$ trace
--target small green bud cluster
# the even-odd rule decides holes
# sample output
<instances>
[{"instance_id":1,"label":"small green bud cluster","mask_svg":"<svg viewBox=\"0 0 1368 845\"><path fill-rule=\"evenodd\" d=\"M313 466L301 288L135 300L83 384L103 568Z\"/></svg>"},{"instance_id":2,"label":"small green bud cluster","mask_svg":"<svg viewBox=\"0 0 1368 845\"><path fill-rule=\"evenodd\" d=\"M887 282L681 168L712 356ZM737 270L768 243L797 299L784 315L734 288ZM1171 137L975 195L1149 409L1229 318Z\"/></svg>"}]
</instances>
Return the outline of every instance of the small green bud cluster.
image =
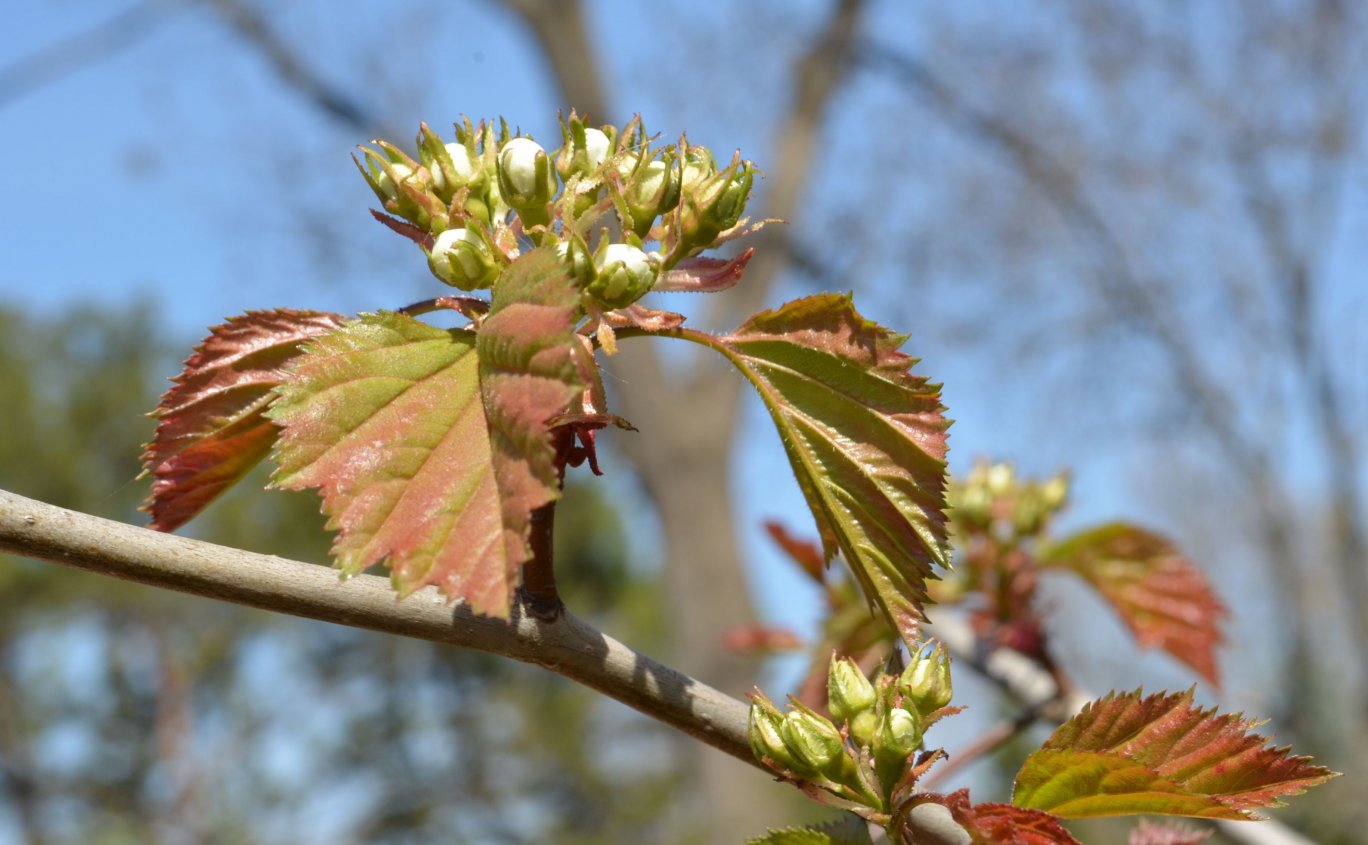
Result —
<instances>
[{"instance_id":1,"label":"small green bud cluster","mask_svg":"<svg viewBox=\"0 0 1368 845\"><path fill-rule=\"evenodd\" d=\"M1038 534L1067 502L1069 483L1067 476L1062 474L1040 481L1017 478L1013 466L1007 463L988 464L980 463L962 480L952 482L948 491L948 501L957 521L968 528L997 533L1004 542Z\"/></svg>"},{"instance_id":2,"label":"small green bud cluster","mask_svg":"<svg viewBox=\"0 0 1368 845\"><path fill-rule=\"evenodd\" d=\"M665 273L679 263L736 235L747 223L743 213L757 170L737 154L721 171L709 149L680 143L656 147L637 117L624 127L589 127L574 113L561 121L562 145L550 153L526 135L511 133L504 121L457 124L454 142L446 142L424 123L418 135L416 160L386 140L362 148L356 164L386 211L407 223L391 225L423 244L432 272L444 282L464 290L490 288L505 266L527 247L554 245L591 303L602 309L626 307L657 286Z\"/></svg>"},{"instance_id":3,"label":"small green bud cluster","mask_svg":"<svg viewBox=\"0 0 1368 845\"><path fill-rule=\"evenodd\" d=\"M750 711L750 743L757 758L788 777L814 782L835 795L880 810L888 807L893 794L909 770L923 743L924 731L948 704L952 693L948 653L943 645L919 650L900 676L881 674L871 681L852 659L832 656L827 682L829 719L794 699L785 714L757 690Z\"/></svg>"}]
</instances>

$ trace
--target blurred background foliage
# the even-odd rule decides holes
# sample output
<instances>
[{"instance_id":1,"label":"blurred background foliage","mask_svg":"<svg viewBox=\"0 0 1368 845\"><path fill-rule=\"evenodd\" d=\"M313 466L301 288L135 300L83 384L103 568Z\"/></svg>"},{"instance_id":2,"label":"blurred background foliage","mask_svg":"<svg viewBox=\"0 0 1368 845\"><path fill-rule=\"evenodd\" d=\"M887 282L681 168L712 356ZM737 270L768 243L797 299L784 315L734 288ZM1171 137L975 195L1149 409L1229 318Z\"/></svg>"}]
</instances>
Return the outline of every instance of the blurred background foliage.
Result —
<instances>
[{"instance_id":1,"label":"blurred background foliage","mask_svg":"<svg viewBox=\"0 0 1368 845\"><path fill-rule=\"evenodd\" d=\"M1358 799L1368 770L1368 446L1365 114L1368 109L1368 6L1343 0L1046 0L1040 3L801 0L628 4L605 0L507 0L358 2L218 0L49 0L9 7L0 41L0 126L18 150L0 230L0 488L134 523L146 483L133 481L156 395L205 326L247 308L298 306L351 312L405 304L435 290L413 249L365 217L371 199L344 156L358 141L409 138L418 123L500 114L552 144L557 107L620 123L641 110L649 128L725 150L738 146L767 172L753 210L790 221L764 231L744 285L692 308L691 319L716 326L800 292L854 289L865 313L913 335L908 349L945 388L957 471L981 457L1012 460L1028 476L1072 470L1078 524L1120 517L1162 529L1210 573L1234 615L1219 690L1202 689L1205 702L1273 717L1266 730L1346 775L1276 814L1320 843L1368 843L1368 806ZM785 788L535 669L157 592L7 557L0 564L0 842L721 842L802 817ZM722 631L760 619L812 629L821 601L763 541L763 517L808 526L767 422L721 365L627 346L607 367L615 409L642 428L640 437L607 436L611 485L575 486L556 520L568 605L624 640L736 695L761 678L776 697L792 679L720 648ZM1046 622L1079 681L1089 689L1187 687L1192 676L1164 659L1138 655L1101 604L1068 588L1046 591ZM322 562L327 544L311 497L259 491L260 474L187 528L198 538ZM945 726L951 754L1007 706L961 671L956 689L976 711ZM1001 771L967 767L978 800L1004 796ZM1117 829L1088 827L1088 842L1125 841ZM1010 748L1000 769L1013 772L1024 748Z\"/></svg>"}]
</instances>

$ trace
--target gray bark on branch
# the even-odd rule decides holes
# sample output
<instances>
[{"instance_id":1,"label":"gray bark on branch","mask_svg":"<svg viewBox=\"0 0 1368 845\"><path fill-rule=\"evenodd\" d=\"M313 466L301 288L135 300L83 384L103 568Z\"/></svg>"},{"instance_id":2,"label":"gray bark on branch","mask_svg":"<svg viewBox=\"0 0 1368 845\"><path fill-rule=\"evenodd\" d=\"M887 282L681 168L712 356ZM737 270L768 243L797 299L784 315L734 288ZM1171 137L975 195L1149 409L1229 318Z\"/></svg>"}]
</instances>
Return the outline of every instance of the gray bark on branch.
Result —
<instances>
[{"instance_id":1,"label":"gray bark on branch","mask_svg":"<svg viewBox=\"0 0 1368 845\"><path fill-rule=\"evenodd\" d=\"M516 607L510 621L475 615L464 605L452 607L434 590L425 590L399 602L387 578L365 574L343 582L331 568L231 548L159 532L64 509L0 490L0 550L158 587L281 613L487 652L538 665L613 698L757 768L747 740L747 705L633 650L567 613L552 623L540 622Z\"/></svg>"}]
</instances>

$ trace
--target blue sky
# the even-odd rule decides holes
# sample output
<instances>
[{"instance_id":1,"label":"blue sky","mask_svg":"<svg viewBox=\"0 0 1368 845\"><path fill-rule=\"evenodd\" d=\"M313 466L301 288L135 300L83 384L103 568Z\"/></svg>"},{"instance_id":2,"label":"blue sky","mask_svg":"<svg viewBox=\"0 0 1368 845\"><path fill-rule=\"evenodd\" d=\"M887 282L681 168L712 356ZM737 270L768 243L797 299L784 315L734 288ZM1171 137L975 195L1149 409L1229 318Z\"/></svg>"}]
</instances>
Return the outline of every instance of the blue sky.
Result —
<instances>
[{"instance_id":1,"label":"blue sky","mask_svg":"<svg viewBox=\"0 0 1368 845\"><path fill-rule=\"evenodd\" d=\"M411 245L376 226L365 211L374 201L347 158L359 138L283 91L272 71L205 7L169 1L158 6L158 22L123 49L0 106L0 131L10 144L6 205L0 212L0 301L54 314L78 302L117 304L144 297L159 303L167 335L190 342L222 318L251 308L293 306L352 312L404 304L439 290ZM273 21L301 52L299 57L409 137L420 119L444 128L459 115L503 115L540 138L555 139L556 98L539 55L515 19L491 2L452 3L444 17L433 20L418 2L346 4L310 0L291 4ZM762 41L718 90L708 46L674 40L681 19L709 21L720 34L737 25L733 4L590 4L591 29L606 58L605 72L619 111L642 111L650 128L671 137L686 129L695 142L762 158L770 143L790 62L827 5L807 0L770 9ZM921 370L945 382L945 400L957 422L952 431L952 466L961 470L980 455L1012 459L1032 474L1048 474L1066 462L1073 444L1044 442L1033 385L1012 377L1010 360L965 359L948 346L924 345L916 331L907 351L924 359ZM807 629L818 612L816 601L761 537L760 521L776 516L805 531L811 524L778 443L758 403L751 402L732 479L756 579L776 584L764 606L771 619ZM73 0L10 4L0 36L0 68L98 24L133 4ZM1074 525L1123 514L1154 521L1126 480L1150 457L1140 446L1121 442L1074 465L1078 503L1068 520ZM874 28L891 39L914 42L919 32L897 14L897 3L876 4ZM836 201L847 177L834 156L821 160L812 201ZM697 56L698 96L681 96L676 64L655 60L671 51ZM896 301L899 282L875 269L856 294L879 304ZM888 155L897 140L849 136L841 142L844 155ZM1186 676L1159 658L1142 663L1153 684L1186 685ZM852 120L887 94L876 89L842 103ZM1115 625L1092 615L1104 638L1119 639ZM1342 285L1338 295L1361 309L1351 286Z\"/></svg>"}]
</instances>

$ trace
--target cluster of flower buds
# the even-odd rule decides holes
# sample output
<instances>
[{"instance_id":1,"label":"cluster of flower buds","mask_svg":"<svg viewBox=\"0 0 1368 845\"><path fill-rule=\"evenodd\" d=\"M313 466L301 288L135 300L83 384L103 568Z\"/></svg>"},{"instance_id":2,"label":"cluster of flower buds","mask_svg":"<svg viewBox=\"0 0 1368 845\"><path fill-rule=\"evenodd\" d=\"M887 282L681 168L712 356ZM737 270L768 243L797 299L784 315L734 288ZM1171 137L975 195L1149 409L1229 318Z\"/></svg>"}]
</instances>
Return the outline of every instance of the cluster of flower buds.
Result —
<instances>
[{"instance_id":1,"label":"cluster of flower buds","mask_svg":"<svg viewBox=\"0 0 1368 845\"><path fill-rule=\"evenodd\" d=\"M727 167L719 169L712 153L681 138L678 144L655 146L637 117L624 127L589 127L573 113L561 122L562 146L550 153L528 136L511 133L505 122L456 125L454 142L445 142L424 123L417 138L417 159L384 140L362 149L356 164L392 219L388 224L423 245L431 270L441 281L466 291L493 287L504 267L527 248L555 246L593 307L604 309L626 307L652 289L662 289L662 276L678 264L741 233L746 228L745 207L757 170L737 154Z\"/></svg>"},{"instance_id":2,"label":"cluster of flower buds","mask_svg":"<svg viewBox=\"0 0 1368 845\"><path fill-rule=\"evenodd\" d=\"M949 504L957 522L966 528L1000 534L1004 541L1035 535L1042 530L1067 501L1069 483L1067 475L1060 474L1041 481L1018 478L1011 464L1005 463L990 464L980 463L962 480L952 481L947 494Z\"/></svg>"},{"instance_id":3,"label":"cluster of flower buds","mask_svg":"<svg viewBox=\"0 0 1368 845\"><path fill-rule=\"evenodd\" d=\"M829 719L790 697L791 708L783 713L758 690L750 707L749 738L754 756L788 778L811 782L841 798L880 810L888 808L893 794L913 766L927 727L944 713L952 694L949 658L943 645L919 650L899 676L881 673L872 680L850 659L833 656L827 678Z\"/></svg>"}]
</instances>

